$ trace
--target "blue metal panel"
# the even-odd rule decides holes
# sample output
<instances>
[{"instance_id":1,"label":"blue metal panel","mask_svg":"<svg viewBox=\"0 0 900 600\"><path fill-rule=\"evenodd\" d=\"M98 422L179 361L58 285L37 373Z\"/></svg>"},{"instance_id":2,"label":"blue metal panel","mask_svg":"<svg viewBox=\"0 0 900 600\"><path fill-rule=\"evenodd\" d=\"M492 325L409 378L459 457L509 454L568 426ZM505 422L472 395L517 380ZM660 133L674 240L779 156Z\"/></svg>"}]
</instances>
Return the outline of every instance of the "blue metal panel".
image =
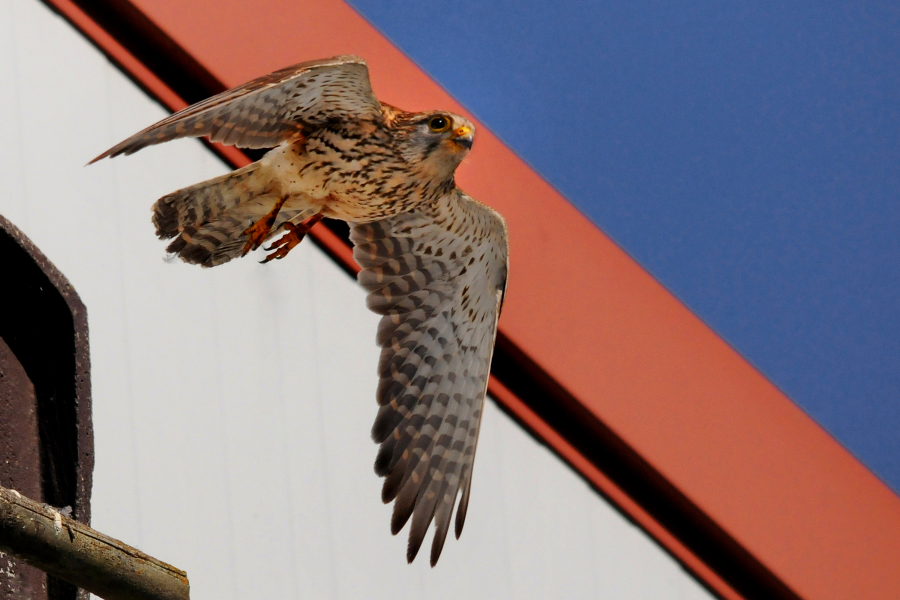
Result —
<instances>
[{"instance_id":1,"label":"blue metal panel","mask_svg":"<svg viewBox=\"0 0 900 600\"><path fill-rule=\"evenodd\" d=\"M352 4L492 129L601 228L891 486L900 491L900 89L900 9L896 3L858 2L831 5L701 1L697 2L466 1L447 3L433 1L352 0Z\"/></svg>"}]
</instances>

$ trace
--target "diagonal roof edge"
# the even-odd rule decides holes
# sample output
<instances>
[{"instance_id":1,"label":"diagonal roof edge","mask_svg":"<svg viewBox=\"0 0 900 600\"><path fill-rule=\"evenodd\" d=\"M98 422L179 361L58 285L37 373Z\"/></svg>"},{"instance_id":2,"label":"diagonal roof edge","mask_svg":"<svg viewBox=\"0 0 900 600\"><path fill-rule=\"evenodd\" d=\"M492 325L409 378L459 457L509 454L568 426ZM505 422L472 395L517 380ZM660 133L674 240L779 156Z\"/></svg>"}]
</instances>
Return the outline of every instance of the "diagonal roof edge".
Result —
<instances>
[{"instance_id":1,"label":"diagonal roof edge","mask_svg":"<svg viewBox=\"0 0 900 600\"><path fill-rule=\"evenodd\" d=\"M490 391L503 407L667 550L712 591L725 598L875 597L900 588L900 576L890 567L900 556L900 500L794 405L600 233L586 230L576 211L531 171L526 185L542 184L539 192L556 220L550 224L537 212L523 216L531 205L516 206L522 186L509 192L493 179L478 178L469 166L468 177L476 181L466 187L513 219L514 252L513 277L521 277L512 294L528 298L503 316ZM144 89L172 111L281 64L256 48L246 48L252 56L229 66L217 54L200 56L198 40L172 37L171 29L190 20L190 10L177 11L152 0L44 0L76 26ZM482 128L479 141L484 151L472 161L492 160L488 170L529 168ZM560 315L560 305L534 293L536 275L550 267L572 297L569 313ZM313 238L349 273L357 270L339 231L318 227ZM331 9L344 21L361 18L342 3L330 0L313 9L286 2L278 8L303 14L308 25ZM541 236L561 236L569 248L565 263L544 262L528 246L541 247ZM213 148L232 166L245 165L249 158L232 147ZM390 89L390 102L404 91L385 84L371 60L376 90ZM432 102L443 93L433 81L416 100ZM699 390L681 381L681 373L704 380ZM541 323L537 309L555 310L553 323ZM369 26L369 45L390 44ZM644 380L656 382L639 397L624 388L644 386ZM217 6L218 23L236 18L225 7ZM654 371L661 352L669 362L662 376ZM612 277L627 280L620 288L603 287ZM250 26L258 10L231 27ZM588 260L579 255L578 243L589 244ZM596 345L601 321L608 343ZM197 36L208 36L215 26L207 22ZM636 305L630 315L619 298ZM315 56L338 53L322 48ZM455 107L442 97L437 105ZM522 227L529 218L537 227Z\"/></svg>"}]
</instances>

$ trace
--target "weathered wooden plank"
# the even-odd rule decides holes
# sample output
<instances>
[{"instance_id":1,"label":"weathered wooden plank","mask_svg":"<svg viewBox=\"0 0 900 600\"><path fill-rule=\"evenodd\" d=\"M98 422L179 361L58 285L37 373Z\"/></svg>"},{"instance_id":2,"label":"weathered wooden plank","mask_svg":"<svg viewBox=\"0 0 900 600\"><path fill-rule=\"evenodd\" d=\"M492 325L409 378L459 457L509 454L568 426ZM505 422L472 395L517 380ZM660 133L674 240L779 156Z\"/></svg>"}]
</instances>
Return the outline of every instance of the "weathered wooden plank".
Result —
<instances>
[{"instance_id":1,"label":"weathered wooden plank","mask_svg":"<svg viewBox=\"0 0 900 600\"><path fill-rule=\"evenodd\" d=\"M189 583L186 573L70 518L50 506L37 503L12 490L0 487L0 548L28 563L107 600L189 600Z\"/></svg>"}]
</instances>

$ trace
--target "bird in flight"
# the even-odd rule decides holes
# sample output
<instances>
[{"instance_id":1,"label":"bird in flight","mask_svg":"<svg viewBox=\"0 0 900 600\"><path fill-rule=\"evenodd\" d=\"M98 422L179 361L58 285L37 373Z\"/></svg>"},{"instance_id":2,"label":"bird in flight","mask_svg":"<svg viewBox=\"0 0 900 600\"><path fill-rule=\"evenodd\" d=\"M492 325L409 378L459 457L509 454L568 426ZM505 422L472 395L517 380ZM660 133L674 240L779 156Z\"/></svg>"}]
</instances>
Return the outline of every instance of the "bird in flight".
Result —
<instances>
[{"instance_id":1,"label":"bird in flight","mask_svg":"<svg viewBox=\"0 0 900 600\"><path fill-rule=\"evenodd\" d=\"M435 527L430 560L434 567L444 545L458 495L455 535L461 534L471 491L473 462L508 269L507 224L498 213L466 195L455 183L454 172L473 145L474 125L465 118L445 111L407 112L378 101L372 90L365 61L356 56L340 56L287 67L183 109L111 148L93 160L125 154L177 138L207 136L211 141L250 149L273 148L258 161L228 174L167 194L153 205L153 222L160 239L173 239L166 249L187 262L211 268L244 255L277 236L263 262L284 258L323 216L349 222L360 284L368 291L367 306L382 317L375 337L381 349L376 396L379 407L371 435L379 446L374 471L384 478L382 500L394 503L391 528L395 535L411 520L406 558L412 563L433 520Z\"/></svg>"}]
</instances>

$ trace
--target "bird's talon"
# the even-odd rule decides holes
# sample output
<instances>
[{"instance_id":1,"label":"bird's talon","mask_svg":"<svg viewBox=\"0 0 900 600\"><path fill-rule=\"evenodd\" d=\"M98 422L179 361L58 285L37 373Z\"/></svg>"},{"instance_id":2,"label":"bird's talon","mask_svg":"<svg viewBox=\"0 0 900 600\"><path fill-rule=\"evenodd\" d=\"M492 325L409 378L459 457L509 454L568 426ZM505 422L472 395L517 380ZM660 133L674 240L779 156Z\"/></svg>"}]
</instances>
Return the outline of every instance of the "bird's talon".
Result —
<instances>
[{"instance_id":1,"label":"bird's talon","mask_svg":"<svg viewBox=\"0 0 900 600\"><path fill-rule=\"evenodd\" d=\"M241 235L249 236L241 252L245 254L252 250L256 250L262 243L269 232L271 227L271 222L267 215L246 229Z\"/></svg>"},{"instance_id":2,"label":"bird's talon","mask_svg":"<svg viewBox=\"0 0 900 600\"><path fill-rule=\"evenodd\" d=\"M266 256L259 264L264 264L272 260L279 260L285 257L289 253L289 248L280 248L272 253Z\"/></svg>"},{"instance_id":3,"label":"bird's talon","mask_svg":"<svg viewBox=\"0 0 900 600\"><path fill-rule=\"evenodd\" d=\"M283 195L275 204L271 211L243 231L242 235L249 236L242 250L242 255L246 255L249 251L258 249L270 233L272 227L283 205L288 198Z\"/></svg>"},{"instance_id":4,"label":"bird's talon","mask_svg":"<svg viewBox=\"0 0 900 600\"><path fill-rule=\"evenodd\" d=\"M282 259L297 245L303 240L305 236L315 223L321 220L322 216L317 214L300 224L296 224L288 222L282 226L288 231L283 236L276 240L265 250L270 253L261 263L269 262L274 259Z\"/></svg>"}]
</instances>

